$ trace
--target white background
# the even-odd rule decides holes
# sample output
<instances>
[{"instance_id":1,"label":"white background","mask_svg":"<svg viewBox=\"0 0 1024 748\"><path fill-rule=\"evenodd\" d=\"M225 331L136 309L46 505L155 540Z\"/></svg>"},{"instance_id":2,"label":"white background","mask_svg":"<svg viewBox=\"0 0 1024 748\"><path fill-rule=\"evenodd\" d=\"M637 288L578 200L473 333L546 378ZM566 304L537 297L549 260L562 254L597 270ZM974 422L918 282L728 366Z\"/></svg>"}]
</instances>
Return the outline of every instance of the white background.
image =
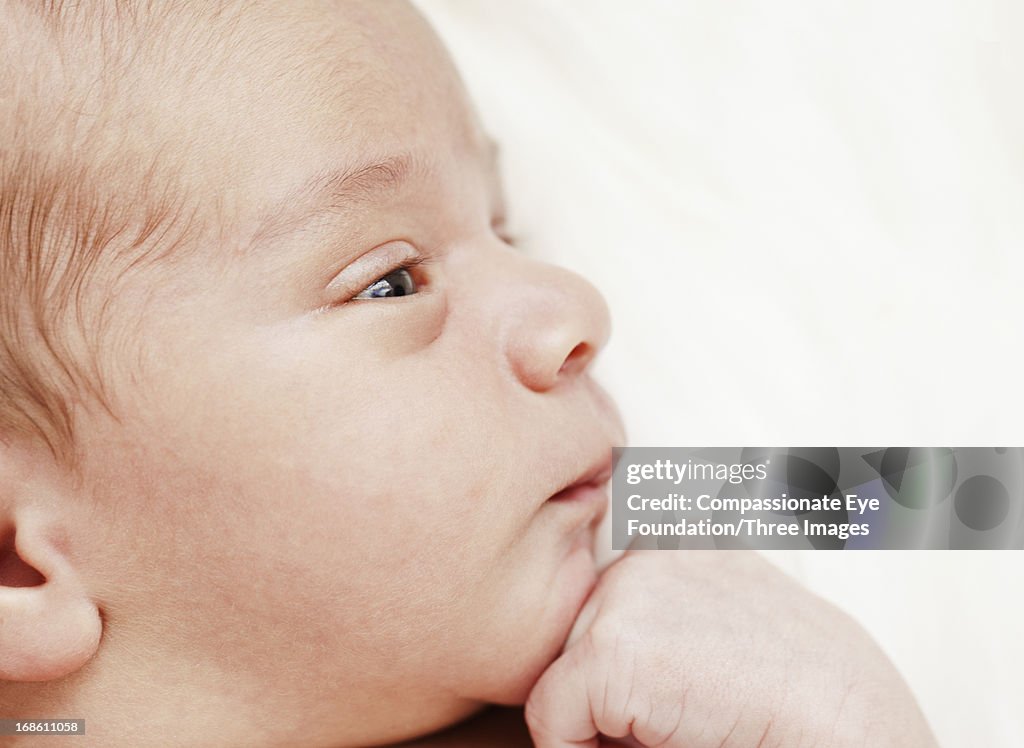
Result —
<instances>
[{"instance_id":1,"label":"white background","mask_svg":"<svg viewBox=\"0 0 1024 748\"><path fill-rule=\"evenodd\" d=\"M778 0L771 2L704 0L420 0L419 4L447 41L491 131L502 143L514 232L522 235L527 251L581 272L605 292L616 327L597 373L621 405L633 445L995 446L1024 444L1023 360L1019 353L1024 249L1024 2L988 0ZM856 617L872 632L908 678L944 746L1024 746L1024 552L817 553L781 554L774 559Z\"/></svg>"}]
</instances>

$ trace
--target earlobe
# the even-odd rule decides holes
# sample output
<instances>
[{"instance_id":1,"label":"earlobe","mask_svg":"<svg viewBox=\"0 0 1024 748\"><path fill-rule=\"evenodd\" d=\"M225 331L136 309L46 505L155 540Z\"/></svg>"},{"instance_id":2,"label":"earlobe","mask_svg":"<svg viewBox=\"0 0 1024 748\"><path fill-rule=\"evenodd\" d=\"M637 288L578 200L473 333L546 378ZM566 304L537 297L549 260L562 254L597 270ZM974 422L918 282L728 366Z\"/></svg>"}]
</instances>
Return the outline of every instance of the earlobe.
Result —
<instances>
[{"instance_id":1,"label":"earlobe","mask_svg":"<svg viewBox=\"0 0 1024 748\"><path fill-rule=\"evenodd\" d=\"M97 651L102 631L98 606L92 601L60 550L51 543L42 529L25 520L13 527L8 518L8 528L0 547L0 679L12 681L44 681L60 678L81 668Z\"/></svg>"},{"instance_id":2,"label":"earlobe","mask_svg":"<svg viewBox=\"0 0 1024 748\"><path fill-rule=\"evenodd\" d=\"M98 605L92 600L80 575L69 557L69 523L75 522L68 511L75 497L66 494L73 489L64 486L61 479L63 472L50 461L40 457L41 450L21 449L0 439L0 681L45 681L60 678L81 668L97 652L102 632L102 623Z\"/></svg>"}]
</instances>

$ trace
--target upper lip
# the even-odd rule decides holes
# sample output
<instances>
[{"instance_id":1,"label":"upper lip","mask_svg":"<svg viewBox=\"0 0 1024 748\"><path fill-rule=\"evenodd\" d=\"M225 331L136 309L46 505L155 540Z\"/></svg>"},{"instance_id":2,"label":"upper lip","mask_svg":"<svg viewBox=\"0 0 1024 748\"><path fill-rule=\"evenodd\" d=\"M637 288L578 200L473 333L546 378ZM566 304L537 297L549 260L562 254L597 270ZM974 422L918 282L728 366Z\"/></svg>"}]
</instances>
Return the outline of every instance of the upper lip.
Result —
<instances>
[{"instance_id":1,"label":"upper lip","mask_svg":"<svg viewBox=\"0 0 1024 748\"><path fill-rule=\"evenodd\" d=\"M586 486L598 487L606 483L612 476L613 467L611 447L607 446L602 452L601 456L591 462L590 466L580 473L570 482L551 495L550 499L556 499L577 487Z\"/></svg>"},{"instance_id":2,"label":"upper lip","mask_svg":"<svg viewBox=\"0 0 1024 748\"><path fill-rule=\"evenodd\" d=\"M624 444L626 436L620 414L608 394L589 376L584 378L590 397L588 405L591 412L597 415L596 421L591 424L591 434L598 437L599 441L590 442L590 447L596 447L591 451L577 453L579 459L573 464L585 466L563 484L548 499L555 499L578 487L586 486L599 487L608 482L612 476L615 465L613 461L613 446ZM589 454L590 459L584 462Z\"/></svg>"}]
</instances>

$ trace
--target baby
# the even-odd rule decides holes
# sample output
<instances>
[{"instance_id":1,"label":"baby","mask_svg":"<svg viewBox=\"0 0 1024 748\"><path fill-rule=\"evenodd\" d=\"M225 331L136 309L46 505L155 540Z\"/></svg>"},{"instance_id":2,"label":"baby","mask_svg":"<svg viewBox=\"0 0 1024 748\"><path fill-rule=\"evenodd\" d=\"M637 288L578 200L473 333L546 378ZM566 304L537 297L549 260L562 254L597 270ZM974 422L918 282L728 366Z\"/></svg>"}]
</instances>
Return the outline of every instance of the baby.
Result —
<instances>
[{"instance_id":1,"label":"baby","mask_svg":"<svg viewBox=\"0 0 1024 748\"><path fill-rule=\"evenodd\" d=\"M631 553L598 576L591 545L604 510L611 446L624 441L616 410L588 373L609 332L608 310L592 286L574 274L527 257L508 243L495 153L439 40L407 4L387 1L2 0L0 19L0 718L86 720L84 737L14 734L8 744L76 746L366 746L418 738L463 721L488 704L523 705L531 737L542 747L592 746L610 738L645 746L929 745L932 739L912 697L886 658L852 622L749 555ZM453 731L429 744L515 743L516 730L486 730L476 718L473 738Z\"/></svg>"}]
</instances>

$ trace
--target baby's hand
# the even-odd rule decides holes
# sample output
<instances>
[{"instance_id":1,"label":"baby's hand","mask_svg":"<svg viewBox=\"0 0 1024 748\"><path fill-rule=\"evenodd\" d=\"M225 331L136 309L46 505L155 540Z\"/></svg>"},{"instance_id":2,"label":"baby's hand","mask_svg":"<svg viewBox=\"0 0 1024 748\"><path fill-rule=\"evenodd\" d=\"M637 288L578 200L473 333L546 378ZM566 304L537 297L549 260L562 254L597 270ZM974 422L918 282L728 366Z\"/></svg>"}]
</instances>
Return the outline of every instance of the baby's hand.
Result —
<instances>
[{"instance_id":1,"label":"baby's hand","mask_svg":"<svg viewBox=\"0 0 1024 748\"><path fill-rule=\"evenodd\" d=\"M577 620L564 651L537 682L526 705L526 719L538 748L594 748L601 738L616 738L627 744L664 748L752 748L756 746L856 746L920 748L937 745L914 699L891 663L862 629L836 608L806 591L755 554L735 551L630 552L606 570Z\"/></svg>"}]
</instances>

